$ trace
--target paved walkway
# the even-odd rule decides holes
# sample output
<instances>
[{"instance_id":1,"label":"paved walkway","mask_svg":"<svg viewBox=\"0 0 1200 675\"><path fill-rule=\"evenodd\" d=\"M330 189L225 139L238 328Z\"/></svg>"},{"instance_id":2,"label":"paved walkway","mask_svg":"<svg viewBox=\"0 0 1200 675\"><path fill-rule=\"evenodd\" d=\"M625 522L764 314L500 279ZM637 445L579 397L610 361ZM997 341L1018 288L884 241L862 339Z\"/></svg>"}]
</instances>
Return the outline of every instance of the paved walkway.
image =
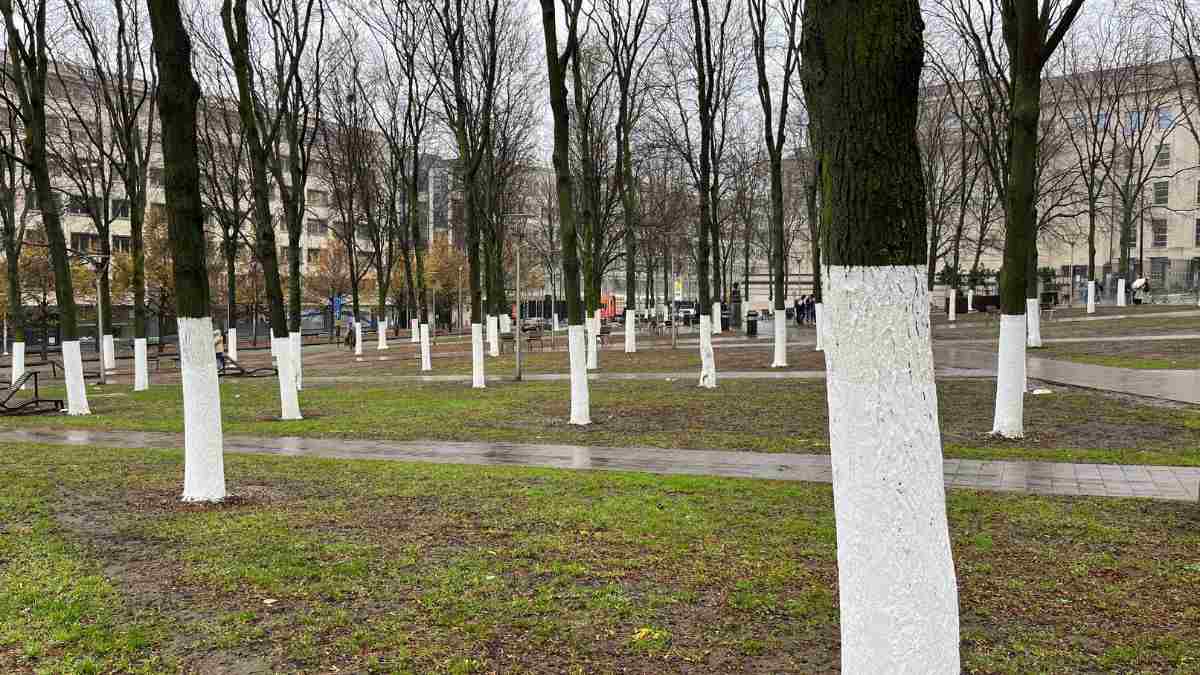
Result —
<instances>
[{"instance_id":1,"label":"paved walkway","mask_svg":"<svg viewBox=\"0 0 1200 675\"><path fill-rule=\"evenodd\" d=\"M288 437L269 438L225 436L226 452L275 455L485 465L504 465L578 469L622 470L665 474L702 475L831 483L831 470L828 455L776 454L728 451L598 447L501 443L440 442L406 442ZM1082 495L1112 497L1134 497L1193 502L1200 498L1200 468L946 459L944 465L947 487L1053 495ZM85 446L144 448L182 448L182 434L165 433L55 430L51 431L0 431L0 441Z\"/></svg>"},{"instance_id":2,"label":"paved walkway","mask_svg":"<svg viewBox=\"0 0 1200 675\"><path fill-rule=\"evenodd\" d=\"M337 376L309 375L304 376L304 384L420 382L437 383L472 381L471 374L447 374L443 375L390 375L386 376L356 375ZM825 379L825 370L794 370L722 371L718 370L718 382L722 380L792 380ZM699 371L675 372L606 372L602 371L588 373L588 381L650 381L673 380L698 380ZM987 378L995 376L994 369L948 367L937 369L936 374L941 377L970 378ZM523 380L535 382L569 381L569 373L537 373L523 375ZM497 383L515 381L512 375L486 375L487 381Z\"/></svg>"}]
</instances>

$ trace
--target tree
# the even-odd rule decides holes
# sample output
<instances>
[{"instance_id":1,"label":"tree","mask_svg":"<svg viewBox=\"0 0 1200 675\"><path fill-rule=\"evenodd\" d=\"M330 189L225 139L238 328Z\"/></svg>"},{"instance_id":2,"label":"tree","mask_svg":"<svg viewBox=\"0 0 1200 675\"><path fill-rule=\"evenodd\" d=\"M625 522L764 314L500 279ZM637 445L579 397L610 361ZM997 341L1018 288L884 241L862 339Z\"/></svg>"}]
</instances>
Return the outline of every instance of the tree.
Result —
<instances>
[{"instance_id":1,"label":"tree","mask_svg":"<svg viewBox=\"0 0 1200 675\"><path fill-rule=\"evenodd\" d=\"M202 92L191 71L191 42L176 3L150 3L150 13L155 43L155 53L161 78L159 96L167 210L179 322L179 345L184 397L185 453L184 501L219 501L225 497L220 396L213 343L206 255L205 219L200 190L199 153L196 129L197 108Z\"/></svg>"},{"instance_id":2,"label":"tree","mask_svg":"<svg viewBox=\"0 0 1200 675\"><path fill-rule=\"evenodd\" d=\"M22 375L25 337L25 320L23 308L22 278L20 265L30 204L26 199L18 211L16 199L19 190L26 190L29 184L17 158L21 153L22 144L20 118L17 111L6 107L0 122L0 233L5 261L5 316L13 336L13 357L12 380L18 379Z\"/></svg>"},{"instance_id":3,"label":"tree","mask_svg":"<svg viewBox=\"0 0 1200 675\"><path fill-rule=\"evenodd\" d=\"M567 307L571 389L571 410L569 423L577 425L590 425L590 407L586 368L584 317L580 288L580 275L573 178L570 163L570 109L568 105L566 82L566 70L579 55L579 18L582 0L564 0L565 23L567 28L566 44L560 54L558 47L555 0L540 0L547 67L547 75L553 121L553 162L555 170L562 251L563 283Z\"/></svg>"},{"instance_id":4,"label":"tree","mask_svg":"<svg viewBox=\"0 0 1200 675\"><path fill-rule=\"evenodd\" d=\"M0 0L0 12L4 19L7 41L5 48L8 63L4 71L4 86L0 87L0 97L9 108L16 111L24 130L24 142L19 154L13 153L8 156L21 165L34 187L55 278L54 287L58 309L68 401L68 415L90 415L83 379L82 361L79 349L77 315L70 263L57 198L50 178L47 139L47 77L50 65L47 28L47 0L34 0L18 3L15 10L11 0Z\"/></svg>"},{"instance_id":5,"label":"tree","mask_svg":"<svg viewBox=\"0 0 1200 675\"><path fill-rule=\"evenodd\" d=\"M782 162L786 141L791 78L798 68L799 52L799 21L801 10L800 0L748 0L752 38L752 44L757 74L757 92L763 115L763 132L769 160L771 209L769 214L772 240L773 292L776 315L773 367L787 367L786 321L784 320L786 304L784 240L784 206ZM777 22L782 21L783 58L781 87L777 91L779 98L778 118L774 118L775 110L771 86L771 74L768 68L768 34ZM769 19L769 15L777 15L776 19Z\"/></svg>"},{"instance_id":6,"label":"tree","mask_svg":"<svg viewBox=\"0 0 1200 675\"><path fill-rule=\"evenodd\" d=\"M916 129L923 44L920 6L916 0L811 0L805 5L802 42L804 90L819 150L823 251L828 263L829 283L825 298L826 326L837 339L826 342L839 580L843 672L959 673L957 592L947 524L925 273L927 223Z\"/></svg>"}]
</instances>

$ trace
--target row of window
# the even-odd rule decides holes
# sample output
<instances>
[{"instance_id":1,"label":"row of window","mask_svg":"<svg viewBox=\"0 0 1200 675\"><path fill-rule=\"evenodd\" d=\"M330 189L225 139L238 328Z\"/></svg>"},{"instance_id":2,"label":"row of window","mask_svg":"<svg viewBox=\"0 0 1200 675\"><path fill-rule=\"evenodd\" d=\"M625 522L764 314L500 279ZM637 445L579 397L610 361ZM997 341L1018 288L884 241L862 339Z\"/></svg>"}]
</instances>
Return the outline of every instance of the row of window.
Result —
<instances>
[{"instance_id":1,"label":"row of window","mask_svg":"<svg viewBox=\"0 0 1200 675\"><path fill-rule=\"evenodd\" d=\"M70 246L72 250L88 253L100 252L101 248L101 239L99 235L87 233L72 233ZM131 240L130 236L114 235L111 238L111 252L116 253L129 253L131 249Z\"/></svg>"},{"instance_id":2,"label":"row of window","mask_svg":"<svg viewBox=\"0 0 1200 675\"><path fill-rule=\"evenodd\" d=\"M1151 220L1151 239L1150 244L1152 248L1167 248L1169 245L1169 229L1167 220L1156 218ZM1194 223L1194 246L1200 247L1200 219L1196 219Z\"/></svg>"},{"instance_id":3,"label":"row of window","mask_svg":"<svg viewBox=\"0 0 1200 675\"><path fill-rule=\"evenodd\" d=\"M1140 130L1145 126L1148 117L1154 116L1156 127L1161 130L1171 129L1175 123L1175 113L1168 109L1159 109L1154 111L1127 111L1124 116L1123 130L1127 133ZM1099 112L1092 118L1095 128L1102 129L1108 129L1114 115L1108 112ZM1077 111L1072 117L1072 125L1076 128L1083 128L1089 125L1089 116L1082 111Z\"/></svg>"}]
</instances>

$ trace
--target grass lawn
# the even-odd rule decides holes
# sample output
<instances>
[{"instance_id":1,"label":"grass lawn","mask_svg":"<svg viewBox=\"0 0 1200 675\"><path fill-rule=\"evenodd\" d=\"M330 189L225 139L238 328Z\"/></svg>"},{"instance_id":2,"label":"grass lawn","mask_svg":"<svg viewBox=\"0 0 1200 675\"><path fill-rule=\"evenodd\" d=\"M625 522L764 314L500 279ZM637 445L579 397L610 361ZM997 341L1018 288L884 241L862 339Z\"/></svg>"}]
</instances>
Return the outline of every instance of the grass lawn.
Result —
<instances>
[{"instance_id":1,"label":"grass lawn","mask_svg":"<svg viewBox=\"0 0 1200 675\"><path fill-rule=\"evenodd\" d=\"M1200 316L1186 317L1157 317L1139 315L1132 318L1091 321L1073 321L1069 322L1045 321L1041 323L1042 338L1073 338L1078 337L1156 335L1179 333L1194 334L1200 332ZM952 328L945 324L934 327L935 340L984 339L998 339L999 325L996 321L973 321Z\"/></svg>"},{"instance_id":2,"label":"grass lawn","mask_svg":"<svg viewBox=\"0 0 1200 675\"><path fill-rule=\"evenodd\" d=\"M829 486L785 482L230 455L225 462L233 497L217 507L178 503L182 470L179 452L0 445L0 665L3 672L313 672L484 673L838 672L839 663L834 520ZM1200 514L1195 505L1128 499L1058 498L952 491L948 505L960 593L963 672L1200 672Z\"/></svg>"},{"instance_id":3,"label":"grass lawn","mask_svg":"<svg viewBox=\"0 0 1200 675\"><path fill-rule=\"evenodd\" d=\"M1139 369L1200 369L1200 340L1170 340L1138 341L1135 337L1128 340L1091 343L1068 343L1050 344L1029 354L1042 358L1053 358L1105 366Z\"/></svg>"},{"instance_id":4,"label":"grass lawn","mask_svg":"<svg viewBox=\"0 0 1200 675\"><path fill-rule=\"evenodd\" d=\"M777 381L727 380L714 390L699 390L692 378L678 381L613 381L591 383L592 427L568 427L568 382L495 383L478 392L461 383L309 386L301 395L303 421L280 422L276 381L269 379L222 381L224 428L228 434L431 440L529 442L631 447L717 449L769 452L827 453L828 424L824 382L807 380ZM939 405L947 456L1141 464L1200 465L1200 408L1150 404L1130 398L1056 386L1052 395L1026 397L1026 439L1010 442L987 435L991 428L995 383L986 379L950 379L939 382ZM123 386L89 390L93 415L84 417L50 416L14 418L4 423L29 428L85 428L182 432L182 409L179 385L160 385L138 394Z\"/></svg>"}]
</instances>

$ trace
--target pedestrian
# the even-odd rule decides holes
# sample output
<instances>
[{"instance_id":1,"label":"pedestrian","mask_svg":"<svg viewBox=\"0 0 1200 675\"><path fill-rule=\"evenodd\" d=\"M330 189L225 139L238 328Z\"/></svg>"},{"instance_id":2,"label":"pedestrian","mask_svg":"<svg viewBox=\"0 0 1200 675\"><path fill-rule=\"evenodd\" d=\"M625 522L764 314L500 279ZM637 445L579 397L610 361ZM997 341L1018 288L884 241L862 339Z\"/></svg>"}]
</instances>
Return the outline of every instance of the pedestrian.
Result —
<instances>
[{"instance_id":1,"label":"pedestrian","mask_svg":"<svg viewBox=\"0 0 1200 675\"><path fill-rule=\"evenodd\" d=\"M799 327L803 325L802 308L802 298L794 298L793 311L794 319Z\"/></svg>"},{"instance_id":2,"label":"pedestrian","mask_svg":"<svg viewBox=\"0 0 1200 675\"><path fill-rule=\"evenodd\" d=\"M815 310L816 303L815 299L815 295L809 295L806 300L805 313L807 322L815 325L816 321Z\"/></svg>"},{"instance_id":3,"label":"pedestrian","mask_svg":"<svg viewBox=\"0 0 1200 675\"><path fill-rule=\"evenodd\" d=\"M225 349L225 342L223 334L220 330L213 330L214 343L214 347L219 368L219 372L223 372L226 366Z\"/></svg>"}]
</instances>

